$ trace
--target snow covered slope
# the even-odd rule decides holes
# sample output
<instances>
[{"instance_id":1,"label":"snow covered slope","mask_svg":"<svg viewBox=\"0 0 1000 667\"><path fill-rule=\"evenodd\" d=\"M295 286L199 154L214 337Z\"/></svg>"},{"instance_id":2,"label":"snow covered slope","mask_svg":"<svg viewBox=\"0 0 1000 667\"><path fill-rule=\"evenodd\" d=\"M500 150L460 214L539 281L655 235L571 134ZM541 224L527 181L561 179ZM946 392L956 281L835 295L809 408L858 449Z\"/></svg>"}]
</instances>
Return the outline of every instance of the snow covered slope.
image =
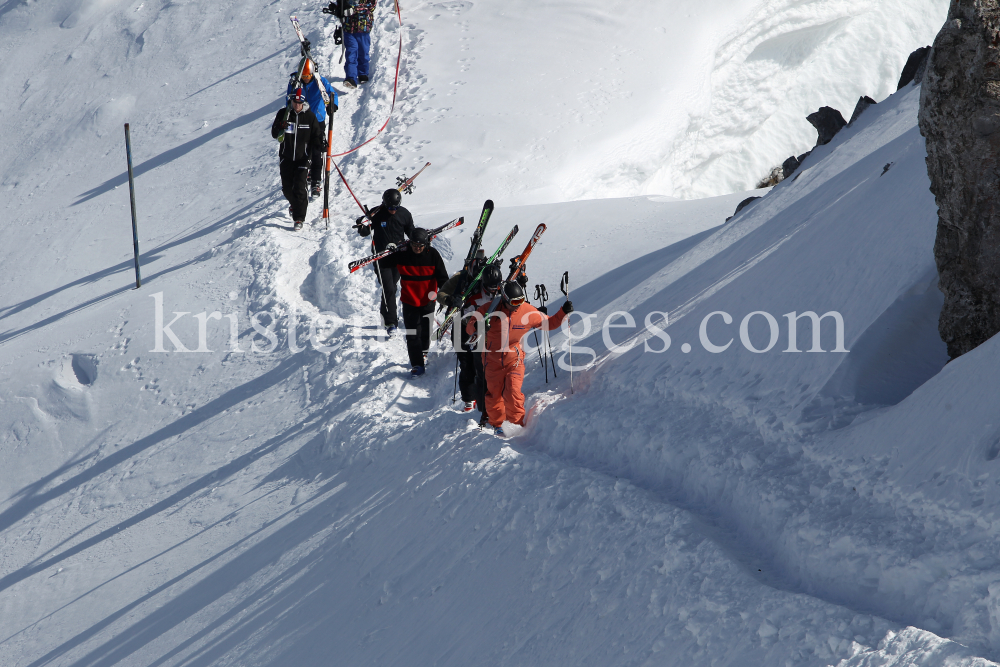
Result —
<instances>
[{"instance_id":1,"label":"snow covered slope","mask_svg":"<svg viewBox=\"0 0 1000 667\"><path fill-rule=\"evenodd\" d=\"M378 341L373 309L379 297L370 274L347 277L345 264L367 249L345 223L357 209L339 189L329 231L315 217L301 235L288 233L268 128L295 56L286 15L296 12L331 64L337 57L318 6L234 1L0 1L1 104L32 121L0 140L5 232L0 310L0 534L0 665L572 664L577 665L983 665L998 653L995 459L993 342L946 367L933 328L937 305L930 251L934 218L915 121L916 90L896 94L807 160L801 172L720 228L745 192L689 202L647 196L557 204L560 197L636 194L649 175L627 173L628 157L573 159L573 150L596 151L595 129L641 127L639 106L616 103L598 125L564 123L557 141L491 169L489 139L543 141L545 121L564 122L591 98L544 97L570 89L576 59L592 74L607 51L584 34L638 35L632 9L601 6L541 9L547 21L525 22L517 4L449 3L406 8L401 96L385 138L342 162L349 179L368 203L413 164L434 161L407 202L423 224L476 214L487 195L498 202L487 245L519 223L518 248L539 221L550 227L528 271L555 295L559 274L569 269L577 308L589 312L670 313L670 350L608 355L600 333L575 342L599 355L589 369L546 383L534 359L527 364L532 420L507 443L481 432L451 406L453 357L438 348L422 381L409 382L402 341ZM786 5L702 4L686 24L668 10L672 70L694 80L719 40L758 45L718 21L760 17L751 30L766 40L831 16L877 17L893 5L825 2ZM558 17L566 20L565 43L544 75L566 77L565 87L523 83L524 113L506 125L474 112L489 86L508 86L499 66L534 52ZM389 106L391 62L399 33L386 6L378 20L376 82L342 97L334 145L350 146L377 130ZM784 312L842 312L848 353L788 353ZM121 122L133 123L145 285L133 291ZM771 312L781 326L774 349L754 355L739 340L739 321L755 310ZM464 48L498 52L498 34L514 45L504 62L449 77ZM180 342L195 352L155 352L159 305ZM454 269L470 232L462 227L436 242ZM253 330L248 315L265 310L276 318L274 345ZM646 119L658 113L654 91L628 79ZM709 342L732 347L714 355L700 342L699 323L716 309L733 314L707 323ZM899 36L931 26L934 18L911 7ZM317 340L333 350L313 349L305 320L332 313ZM746 337L761 350L768 340L763 316L754 317ZM898 61L876 80L892 81L911 44L887 45ZM577 164L589 175L567 190L563 164ZM633 58L651 57L658 47L636 37ZM825 35L857 35L846 18ZM797 348L809 349L812 337L802 321ZM442 96L466 107L449 118Z\"/></svg>"}]
</instances>

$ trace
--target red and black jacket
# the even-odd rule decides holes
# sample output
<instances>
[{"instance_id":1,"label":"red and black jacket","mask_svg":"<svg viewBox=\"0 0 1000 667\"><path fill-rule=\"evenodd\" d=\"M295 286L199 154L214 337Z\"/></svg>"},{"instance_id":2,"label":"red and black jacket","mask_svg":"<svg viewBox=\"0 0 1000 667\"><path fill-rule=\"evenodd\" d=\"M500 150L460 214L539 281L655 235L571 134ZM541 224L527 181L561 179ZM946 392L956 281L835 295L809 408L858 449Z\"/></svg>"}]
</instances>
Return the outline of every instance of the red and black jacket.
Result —
<instances>
[{"instance_id":1,"label":"red and black jacket","mask_svg":"<svg viewBox=\"0 0 1000 667\"><path fill-rule=\"evenodd\" d=\"M425 307L434 303L434 299L438 290L449 278L442 259L437 250L429 246L422 253L415 253L410 248L393 254L380 261L383 266L396 266L400 274L401 290L400 298L402 303L416 307Z\"/></svg>"}]
</instances>

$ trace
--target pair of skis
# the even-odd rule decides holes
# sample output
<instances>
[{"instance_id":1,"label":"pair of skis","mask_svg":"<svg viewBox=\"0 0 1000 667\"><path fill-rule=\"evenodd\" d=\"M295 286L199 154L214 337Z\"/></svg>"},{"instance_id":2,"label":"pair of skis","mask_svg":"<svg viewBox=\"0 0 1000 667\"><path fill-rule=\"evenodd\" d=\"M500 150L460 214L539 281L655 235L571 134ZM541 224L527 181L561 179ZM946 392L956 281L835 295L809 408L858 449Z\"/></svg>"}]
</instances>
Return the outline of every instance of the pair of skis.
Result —
<instances>
[{"instance_id":1,"label":"pair of skis","mask_svg":"<svg viewBox=\"0 0 1000 667\"><path fill-rule=\"evenodd\" d=\"M481 246L486 227L494 207L492 200L486 200L478 226L474 233L469 252L463 268L467 271L471 270L476 256ZM493 254L481 267L459 296L462 303L469 297L478 285L486 268L494 262L505 250L519 230L516 224L511 231ZM460 312L461 307L449 307L443 320L435 333L435 338L439 341L443 339L456 315Z\"/></svg>"},{"instance_id":2,"label":"pair of skis","mask_svg":"<svg viewBox=\"0 0 1000 667\"><path fill-rule=\"evenodd\" d=\"M409 247L409 242L405 241L397 246L396 246L355 261L350 262L348 266L349 273L353 273L359 269L372 263ZM461 217L434 229L428 230L432 239L439 234L446 231L461 225L464 223L464 217Z\"/></svg>"},{"instance_id":3,"label":"pair of skis","mask_svg":"<svg viewBox=\"0 0 1000 667\"><path fill-rule=\"evenodd\" d=\"M510 271L507 278L501 285L484 315L484 320L485 328L488 332L490 326L492 313L499 307L502 298L505 285L516 280L520 274L524 271L525 263L536 245L547 228L545 224L541 223L537 227L532 237L529 241L523 252L512 260Z\"/></svg>"}]
</instances>

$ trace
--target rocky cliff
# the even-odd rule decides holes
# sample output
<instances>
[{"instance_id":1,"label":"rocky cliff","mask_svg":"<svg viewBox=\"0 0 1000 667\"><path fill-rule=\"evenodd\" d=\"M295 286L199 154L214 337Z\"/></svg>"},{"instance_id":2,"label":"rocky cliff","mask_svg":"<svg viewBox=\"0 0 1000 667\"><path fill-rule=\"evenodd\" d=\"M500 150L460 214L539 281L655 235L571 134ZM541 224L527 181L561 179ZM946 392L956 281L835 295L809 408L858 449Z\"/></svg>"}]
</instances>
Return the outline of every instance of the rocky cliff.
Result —
<instances>
[{"instance_id":1,"label":"rocky cliff","mask_svg":"<svg viewBox=\"0 0 1000 667\"><path fill-rule=\"evenodd\" d=\"M919 127L926 140L928 170L939 213L934 252L939 274L939 286L945 297L938 328L952 358L963 355L1000 331L1000 119L1000 0L952 0L947 21L935 39L923 79Z\"/></svg>"}]
</instances>

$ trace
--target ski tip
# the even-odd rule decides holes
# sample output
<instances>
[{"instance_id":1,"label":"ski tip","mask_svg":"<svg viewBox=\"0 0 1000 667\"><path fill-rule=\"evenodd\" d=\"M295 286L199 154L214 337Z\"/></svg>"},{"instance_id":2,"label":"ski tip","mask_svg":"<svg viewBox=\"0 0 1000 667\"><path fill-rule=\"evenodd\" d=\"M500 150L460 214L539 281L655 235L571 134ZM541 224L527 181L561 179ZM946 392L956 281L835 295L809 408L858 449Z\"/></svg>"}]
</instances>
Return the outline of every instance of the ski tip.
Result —
<instances>
[{"instance_id":1,"label":"ski tip","mask_svg":"<svg viewBox=\"0 0 1000 667\"><path fill-rule=\"evenodd\" d=\"M492 209L494 208L494 204L493 200L489 199L485 201L484 205L484 209Z\"/></svg>"}]
</instances>

